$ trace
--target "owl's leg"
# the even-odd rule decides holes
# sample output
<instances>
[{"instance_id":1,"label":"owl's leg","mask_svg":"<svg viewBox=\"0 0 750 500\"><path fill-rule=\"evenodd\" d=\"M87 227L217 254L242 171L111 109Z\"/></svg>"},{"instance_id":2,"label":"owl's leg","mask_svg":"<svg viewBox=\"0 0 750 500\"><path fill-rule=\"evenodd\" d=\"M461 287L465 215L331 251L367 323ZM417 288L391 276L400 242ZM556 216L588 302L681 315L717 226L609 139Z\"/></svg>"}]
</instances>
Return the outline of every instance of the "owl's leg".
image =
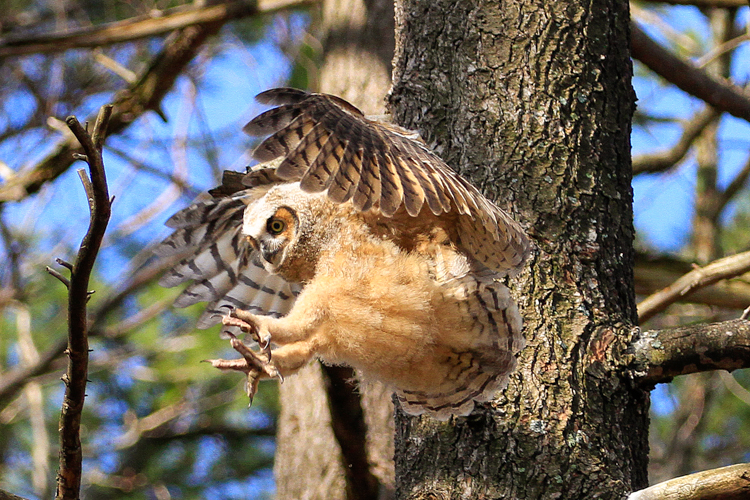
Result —
<instances>
[{"instance_id":1,"label":"owl's leg","mask_svg":"<svg viewBox=\"0 0 750 500\"><path fill-rule=\"evenodd\" d=\"M308 340L312 332L312 322L298 309L294 309L286 316L279 318L257 315L241 309L234 309L221 320L226 325L238 327L244 331L252 334L259 343L265 352L270 352L270 343L272 339L277 345L281 345Z\"/></svg>"}]
</instances>

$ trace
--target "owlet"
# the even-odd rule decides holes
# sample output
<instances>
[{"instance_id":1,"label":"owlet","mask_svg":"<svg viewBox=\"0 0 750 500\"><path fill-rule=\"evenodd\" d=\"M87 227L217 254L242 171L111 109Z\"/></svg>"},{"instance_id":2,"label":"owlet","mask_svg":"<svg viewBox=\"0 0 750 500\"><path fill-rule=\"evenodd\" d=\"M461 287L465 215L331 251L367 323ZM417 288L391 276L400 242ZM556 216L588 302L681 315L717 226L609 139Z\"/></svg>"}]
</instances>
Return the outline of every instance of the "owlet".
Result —
<instances>
[{"instance_id":1,"label":"owlet","mask_svg":"<svg viewBox=\"0 0 750 500\"><path fill-rule=\"evenodd\" d=\"M225 172L223 185L212 191L213 198L193 204L175 215L166 223L176 231L156 249L160 256L189 255L162 278L161 284L169 287L193 281L175 302L179 308L204 300L209 303L197 327L204 328L222 320L241 359L210 361L217 369L243 371L248 377L248 393L252 400L259 379L290 376L314 357L331 364L346 364L392 387L406 413L426 413L438 419L469 414L476 403L490 400L505 385L524 344L520 313L501 277L518 273L529 253L530 243L521 227L428 149L415 132L366 118L357 108L337 97L281 87L259 94L258 101L278 106L254 118L244 129L251 135L270 135L253 153L262 163L245 174ZM236 337L238 330L250 335L259 346L253 350Z\"/></svg>"}]
</instances>

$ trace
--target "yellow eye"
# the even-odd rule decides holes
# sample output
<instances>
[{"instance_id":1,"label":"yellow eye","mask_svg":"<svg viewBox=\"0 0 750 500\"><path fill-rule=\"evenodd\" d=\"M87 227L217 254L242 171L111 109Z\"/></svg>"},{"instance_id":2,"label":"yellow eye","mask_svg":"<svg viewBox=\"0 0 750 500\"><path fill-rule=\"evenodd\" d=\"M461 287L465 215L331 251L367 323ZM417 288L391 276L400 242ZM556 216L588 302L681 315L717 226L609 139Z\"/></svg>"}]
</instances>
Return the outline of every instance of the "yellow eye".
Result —
<instances>
[{"instance_id":1,"label":"yellow eye","mask_svg":"<svg viewBox=\"0 0 750 500\"><path fill-rule=\"evenodd\" d=\"M277 235L284 231L285 227L285 221L275 218L270 218L267 223L267 228L268 232L274 235Z\"/></svg>"}]
</instances>

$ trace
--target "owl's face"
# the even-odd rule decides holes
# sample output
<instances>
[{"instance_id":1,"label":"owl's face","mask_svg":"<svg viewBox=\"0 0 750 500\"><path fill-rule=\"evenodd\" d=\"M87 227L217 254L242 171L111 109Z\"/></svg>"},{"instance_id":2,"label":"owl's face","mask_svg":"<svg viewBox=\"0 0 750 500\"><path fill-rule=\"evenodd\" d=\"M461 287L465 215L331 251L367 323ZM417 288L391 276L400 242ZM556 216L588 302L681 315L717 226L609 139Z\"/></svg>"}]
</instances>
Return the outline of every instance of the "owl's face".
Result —
<instances>
[{"instance_id":1,"label":"owl's face","mask_svg":"<svg viewBox=\"0 0 750 500\"><path fill-rule=\"evenodd\" d=\"M253 225L244 227L250 230L245 236L253 248L258 251L261 263L267 271L274 274L278 273L284 262L288 251L297 231L298 221L295 211L286 206L281 206L272 212L268 211L253 221Z\"/></svg>"},{"instance_id":2,"label":"owl's face","mask_svg":"<svg viewBox=\"0 0 750 500\"><path fill-rule=\"evenodd\" d=\"M243 233L250 245L258 252L259 260L267 272L280 275L289 281L302 282L311 278L314 271L316 254L320 242L314 236L317 217L321 196L302 193L296 184L275 186L262 198L248 206L244 214Z\"/></svg>"}]
</instances>

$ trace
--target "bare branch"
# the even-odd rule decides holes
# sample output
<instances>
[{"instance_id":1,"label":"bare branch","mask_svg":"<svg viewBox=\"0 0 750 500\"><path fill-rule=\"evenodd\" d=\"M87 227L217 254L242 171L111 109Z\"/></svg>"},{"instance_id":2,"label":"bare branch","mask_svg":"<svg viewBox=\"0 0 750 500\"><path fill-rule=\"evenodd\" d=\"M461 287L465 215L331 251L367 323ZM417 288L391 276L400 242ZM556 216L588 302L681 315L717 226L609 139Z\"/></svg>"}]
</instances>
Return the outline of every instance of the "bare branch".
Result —
<instances>
[{"instance_id":1,"label":"bare branch","mask_svg":"<svg viewBox=\"0 0 750 500\"><path fill-rule=\"evenodd\" d=\"M60 463L57 478L57 489L56 498L76 500L79 496L82 468L82 452L80 438L80 423L84 402L88 371L88 325L86 307L89 298L88 283L111 213L110 200L101 153L101 147L113 106L103 106L100 110L92 135L88 134L75 117L67 117L66 122L81 145L89 164L91 180L89 198L91 218L88 230L82 241L71 275L68 297L68 345L67 352L69 359L67 372L63 379L66 385L60 420Z\"/></svg>"},{"instance_id":2,"label":"bare branch","mask_svg":"<svg viewBox=\"0 0 750 500\"><path fill-rule=\"evenodd\" d=\"M737 369L750 367L750 322L739 319L725 322L693 325L679 328L643 332L632 345L629 354L633 356L628 369L632 372L632 377L644 386L651 386L657 383L669 382L675 376L707 371L718 370L732 371Z\"/></svg>"},{"instance_id":3,"label":"bare branch","mask_svg":"<svg viewBox=\"0 0 750 500\"><path fill-rule=\"evenodd\" d=\"M665 171L673 167L684 158L694 141L711 122L721 115L711 107L707 107L696 114L686 123L681 136L677 143L670 150L655 153L640 155L633 158L632 163L633 175L637 175L643 173L652 173Z\"/></svg>"},{"instance_id":4,"label":"bare branch","mask_svg":"<svg viewBox=\"0 0 750 500\"><path fill-rule=\"evenodd\" d=\"M645 34L635 23L631 23L631 45L633 57L637 59L663 78L689 94L699 98L719 111L726 112L744 120L750 121L750 96L742 89L724 80L719 80L710 76L704 71L684 61L664 48Z\"/></svg>"},{"instance_id":5,"label":"bare branch","mask_svg":"<svg viewBox=\"0 0 750 500\"><path fill-rule=\"evenodd\" d=\"M643 295L650 295L671 285L685 274L693 269L691 263L669 256L651 257L637 252L634 273L636 294ZM677 301L709 305L725 308L743 310L750 302L750 280L746 274L730 280L724 280L693 291L690 295L679 297Z\"/></svg>"},{"instance_id":6,"label":"bare branch","mask_svg":"<svg viewBox=\"0 0 750 500\"><path fill-rule=\"evenodd\" d=\"M663 310L668 306L698 289L725 279L735 277L750 271L750 251L719 259L702 268L696 266L693 271L686 274L671 285L648 297L638 304L639 322L643 323Z\"/></svg>"},{"instance_id":7,"label":"bare branch","mask_svg":"<svg viewBox=\"0 0 750 500\"><path fill-rule=\"evenodd\" d=\"M107 135L119 133L147 111L151 110L163 116L159 108L161 101L187 65L194 57L207 39L218 31L226 20L189 27L175 33L165 43L163 48L135 84L120 92L114 98L114 108L107 131ZM53 151L32 169L8 179L0 188L0 202L21 200L29 194L37 192L45 183L53 180L67 170L74 160L73 155L81 153L80 145L72 135L61 140Z\"/></svg>"},{"instance_id":8,"label":"bare branch","mask_svg":"<svg viewBox=\"0 0 750 500\"><path fill-rule=\"evenodd\" d=\"M672 479L633 493L629 496L628 500L741 500L750 498L750 464L744 463L696 473Z\"/></svg>"},{"instance_id":9,"label":"bare branch","mask_svg":"<svg viewBox=\"0 0 750 500\"><path fill-rule=\"evenodd\" d=\"M743 34L722 43L703 56L695 62L696 66L702 68L717 58L735 49L743 43L750 40L750 34Z\"/></svg>"},{"instance_id":10,"label":"bare branch","mask_svg":"<svg viewBox=\"0 0 750 500\"><path fill-rule=\"evenodd\" d=\"M64 276L56 270L48 266L45 268L47 273L48 273L57 279L61 282L69 289L70 287L70 280Z\"/></svg>"},{"instance_id":11,"label":"bare branch","mask_svg":"<svg viewBox=\"0 0 750 500\"><path fill-rule=\"evenodd\" d=\"M314 3L310 0L260 0L256 3L242 0L220 2L210 2L206 5L196 7L199 3L177 7L163 11L155 15L140 16L116 22L73 30L62 33L20 36L10 36L0 40L0 58L4 57L38 53L54 53L76 48L85 48L98 47L160 35L193 25L227 21L260 13L269 13L284 9Z\"/></svg>"}]
</instances>

